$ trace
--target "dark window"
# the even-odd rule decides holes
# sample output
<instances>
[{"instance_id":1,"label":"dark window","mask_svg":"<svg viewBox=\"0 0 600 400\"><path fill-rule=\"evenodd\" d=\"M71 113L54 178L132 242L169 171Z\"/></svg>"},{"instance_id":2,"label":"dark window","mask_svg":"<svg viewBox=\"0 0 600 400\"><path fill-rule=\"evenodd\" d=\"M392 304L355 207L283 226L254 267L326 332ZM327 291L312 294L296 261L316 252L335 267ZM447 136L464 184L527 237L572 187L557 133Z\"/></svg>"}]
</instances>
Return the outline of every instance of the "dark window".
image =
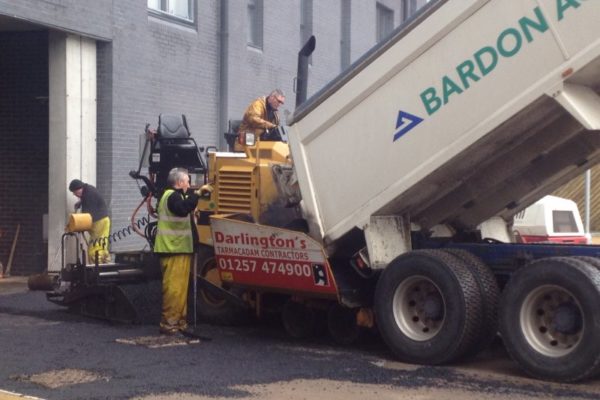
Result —
<instances>
[{"instance_id":1,"label":"dark window","mask_svg":"<svg viewBox=\"0 0 600 400\"><path fill-rule=\"evenodd\" d=\"M565 211L553 210L553 229L555 233L568 233L578 232L577 225L572 211Z\"/></svg>"},{"instance_id":2,"label":"dark window","mask_svg":"<svg viewBox=\"0 0 600 400\"><path fill-rule=\"evenodd\" d=\"M351 62L351 0L341 0L341 35L340 50L341 66L341 70L345 70L349 66Z\"/></svg>"},{"instance_id":3,"label":"dark window","mask_svg":"<svg viewBox=\"0 0 600 400\"><path fill-rule=\"evenodd\" d=\"M402 21L406 20L420 9L421 7L430 2L430 0L423 1L413 0L402 0L401 6L401 10L402 14L401 17Z\"/></svg>"},{"instance_id":4,"label":"dark window","mask_svg":"<svg viewBox=\"0 0 600 400\"><path fill-rule=\"evenodd\" d=\"M254 47L261 49L263 48L263 0L248 0L247 7L247 21L248 25L247 38L247 44Z\"/></svg>"},{"instance_id":5,"label":"dark window","mask_svg":"<svg viewBox=\"0 0 600 400\"><path fill-rule=\"evenodd\" d=\"M392 31L394 26L393 22L394 14L393 10L377 2L376 8L377 22L376 20L377 40L378 42L386 38Z\"/></svg>"}]
</instances>

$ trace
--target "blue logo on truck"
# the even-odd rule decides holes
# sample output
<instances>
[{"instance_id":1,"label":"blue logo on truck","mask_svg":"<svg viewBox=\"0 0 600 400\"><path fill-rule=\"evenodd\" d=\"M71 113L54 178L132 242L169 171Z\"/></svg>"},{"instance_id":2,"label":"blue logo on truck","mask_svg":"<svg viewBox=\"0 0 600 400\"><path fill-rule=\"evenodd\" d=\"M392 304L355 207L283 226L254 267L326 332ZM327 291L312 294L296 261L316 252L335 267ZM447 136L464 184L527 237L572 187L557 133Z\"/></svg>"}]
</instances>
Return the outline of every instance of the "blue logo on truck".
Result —
<instances>
[{"instance_id":1,"label":"blue logo on truck","mask_svg":"<svg viewBox=\"0 0 600 400\"><path fill-rule=\"evenodd\" d=\"M411 130L423 121L423 119L415 115L408 113L404 111L400 110L398 114L396 126L396 131L393 138L393 143L397 140L402 136Z\"/></svg>"}]
</instances>

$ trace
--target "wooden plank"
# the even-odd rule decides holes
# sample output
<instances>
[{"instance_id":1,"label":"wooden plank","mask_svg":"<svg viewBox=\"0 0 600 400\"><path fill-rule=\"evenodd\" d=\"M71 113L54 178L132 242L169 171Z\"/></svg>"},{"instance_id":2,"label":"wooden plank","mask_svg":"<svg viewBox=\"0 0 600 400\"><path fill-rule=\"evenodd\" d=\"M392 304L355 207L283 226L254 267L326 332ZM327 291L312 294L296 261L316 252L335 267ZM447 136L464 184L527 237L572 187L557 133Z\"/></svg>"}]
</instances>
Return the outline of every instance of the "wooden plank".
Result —
<instances>
[{"instance_id":1,"label":"wooden plank","mask_svg":"<svg viewBox=\"0 0 600 400\"><path fill-rule=\"evenodd\" d=\"M4 274L4 266L0 261L0 278L3 278ZM3 235L3 231L1 228L0 230L0 237L1 239Z\"/></svg>"},{"instance_id":2,"label":"wooden plank","mask_svg":"<svg viewBox=\"0 0 600 400\"><path fill-rule=\"evenodd\" d=\"M4 275L6 276L10 276L10 273L15 250L19 235L20 229L20 224L18 224L15 233L15 237L14 237L9 257L5 273Z\"/></svg>"}]
</instances>

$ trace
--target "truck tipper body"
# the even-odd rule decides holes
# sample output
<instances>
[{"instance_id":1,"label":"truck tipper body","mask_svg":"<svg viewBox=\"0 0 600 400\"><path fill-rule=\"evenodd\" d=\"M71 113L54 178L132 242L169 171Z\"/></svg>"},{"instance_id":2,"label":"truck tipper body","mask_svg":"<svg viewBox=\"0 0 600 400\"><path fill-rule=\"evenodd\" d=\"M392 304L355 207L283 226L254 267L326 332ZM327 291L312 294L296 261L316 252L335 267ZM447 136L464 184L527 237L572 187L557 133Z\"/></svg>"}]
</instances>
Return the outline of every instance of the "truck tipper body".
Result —
<instances>
[{"instance_id":1,"label":"truck tipper body","mask_svg":"<svg viewBox=\"0 0 600 400\"><path fill-rule=\"evenodd\" d=\"M461 229L470 228L495 215L509 216L576 176L598 160L600 145L600 121L598 89L600 85L600 31L595 16L600 15L600 3L552 1L451 1L435 3L385 43L359 62L356 68L332 83L297 110L294 117L289 140L306 213L314 223L314 237L322 237L325 243L334 242L356 227L367 230L374 216L406 216L405 220L426 229L443 222Z\"/></svg>"},{"instance_id":2,"label":"truck tipper body","mask_svg":"<svg viewBox=\"0 0 600 400\"><path fill-rule=\"evenodd\" d=\"M230 132L230 138L244 137L244 153L207 151L204 159L189 134L184 118L160 118L157 133L148 134L149 178L133 170L129 175L144 182L142 193L148 206L160 197L169 170L180 166L203 176L196 215L199 246L193 282L195 315L209 322L235 323L247 317L249 308L257 317L272 311L281 313L284 327L293 337L308 337L324 314L329 333L340 343L353 343L364 329L377 329L395 357L408 363L445 364L473 356L490 344L499 331L508 353L529 374L537 378L568 382L595 377L600 371L600 247L551 244L515 244L484 237L482 227L493 223L511 237L509 223L515 214L600 161L600 1L586 0L434 0L295 111L287 129L276 142L263 140L253 132ZM105 285L101 279L115 279L125 267L129 277L152 274L124 264L112 266L86 266L79 262L63 267L62 280L71 283L48 295L56 303L106 311L121 308L97 303L126 299L128 291ZM151 246L154 240L151 224L143 233ZM152 257L140 257L138 263L150 268Z\"/></svg>"}]
</instances>

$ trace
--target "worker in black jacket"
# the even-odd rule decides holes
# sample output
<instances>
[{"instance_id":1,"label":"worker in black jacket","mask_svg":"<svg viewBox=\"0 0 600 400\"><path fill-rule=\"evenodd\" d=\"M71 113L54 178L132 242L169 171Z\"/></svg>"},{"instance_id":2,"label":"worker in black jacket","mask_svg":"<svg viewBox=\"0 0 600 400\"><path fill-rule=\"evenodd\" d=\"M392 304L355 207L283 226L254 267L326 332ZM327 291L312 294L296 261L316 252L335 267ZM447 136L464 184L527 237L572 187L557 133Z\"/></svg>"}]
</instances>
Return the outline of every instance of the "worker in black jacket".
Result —
<instances>
[{"instance_id":1,"label":"worker in black jacket","mask_svg":"<svg viewBox=\"0 0 600 400\"><path fill-rule=\"evenodd\" d=\"M74 195L80 199L75 205L75 209L81 208L82 212L91 214L92 218L92 228L89 232L90 236L90 242L88 248L88 258L90 263L95 263L97 252L99 263L110 263L110 257L109 248L110 220L106 203L98 191L94 186L85 183L78 179L73 179L69 185L69 189Z\"/></svg>"}]
</instances>

